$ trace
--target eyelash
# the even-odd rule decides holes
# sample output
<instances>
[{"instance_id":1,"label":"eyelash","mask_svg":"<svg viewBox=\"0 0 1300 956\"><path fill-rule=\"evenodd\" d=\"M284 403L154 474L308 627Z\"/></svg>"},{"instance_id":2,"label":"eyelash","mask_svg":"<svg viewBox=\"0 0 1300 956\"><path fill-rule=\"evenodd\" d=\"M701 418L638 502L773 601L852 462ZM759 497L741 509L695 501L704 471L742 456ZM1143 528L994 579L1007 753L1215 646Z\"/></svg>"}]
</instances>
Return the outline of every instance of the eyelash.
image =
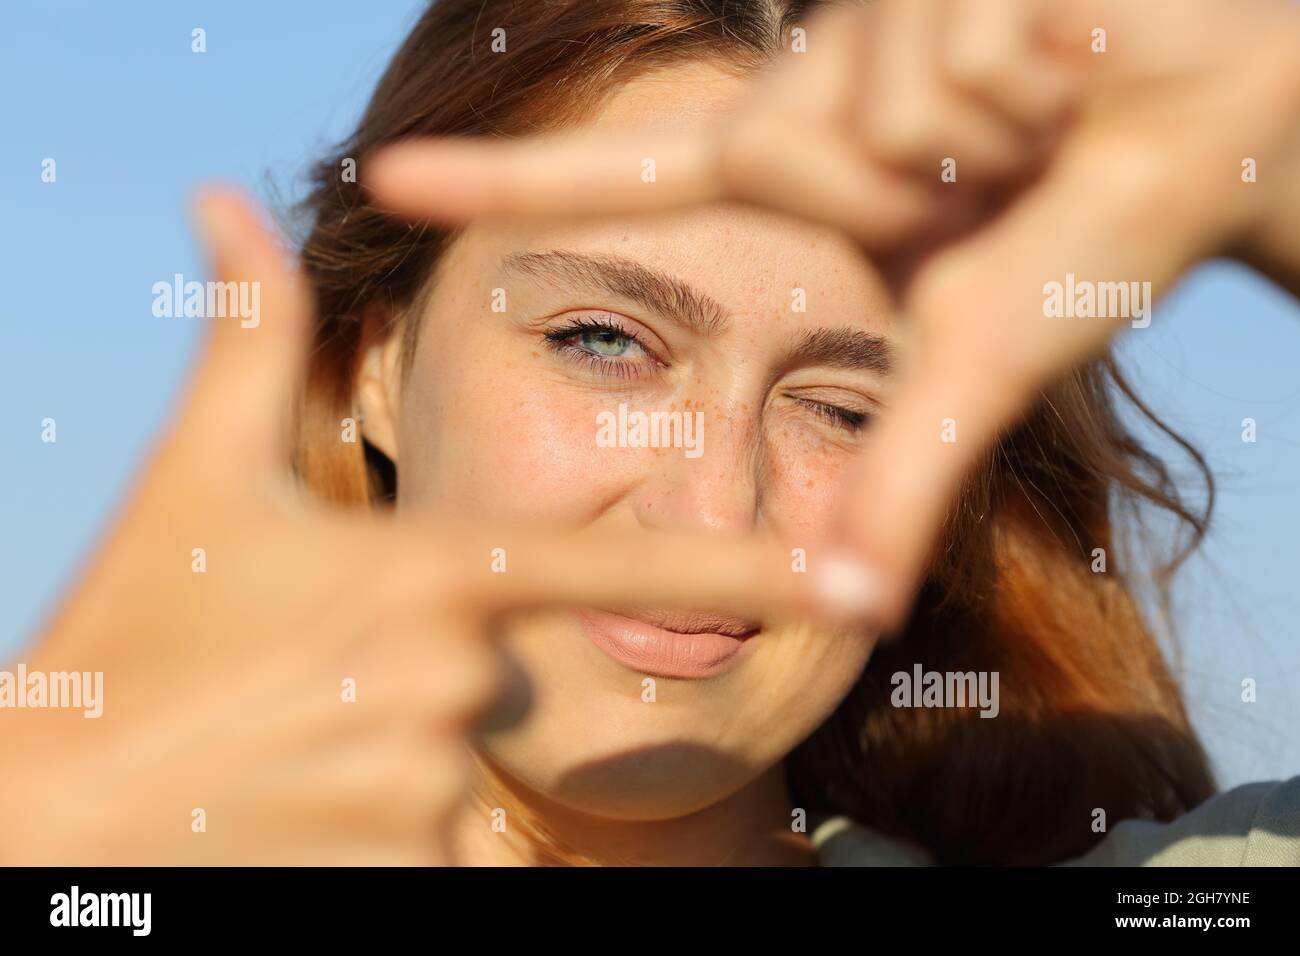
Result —
<instances>
[{"instance_id":1,"label":"eyelash","mask_svg":"<svg viewBox=\"0 0 1300 956\"><path fill-rule=\"evenodd\" d=\"M641 349L654 365L662 368L665 364L631 332L609 316L598 318L575 319L566 326L546 332L544 336L548 346L556 353L566 355L585 366L596 374L625 379L638 378L648 371L643 363L601 356L570 341L585 332L600 331L610 332L628 340Z\"/></svg>"},{"instance_id":2,"label":"eyelash","mask_svg":"<svg viewBox=\"0 0 1300 956\"><path fill-rule=\"evenodd\" d=\"M664 367L664 363L631 332L610 316L576 319L564 326L544 333L544 338L549 348L557 354L566 355L596 374L625 379L638 378L647 371L643 364L599 355L570 341L586 332L597 331L610 332L628 340L641 349L655 366ZM831 425L855 435L862 431L872 416L866 413L792 396L797 402Z\"/></svg>"},{"instance_id":3,"label":"eyelash","mask_svg":"<svg viewBox=\"0 0 1300 956\"><path fill-rule=\"evenodd\" d=\"M864 429L871 417L868 413L855 411L838 406L822 403L795 397L795 401L811 410L819 417L836 427L856 435Z\"/></svg>"}]
</instances>

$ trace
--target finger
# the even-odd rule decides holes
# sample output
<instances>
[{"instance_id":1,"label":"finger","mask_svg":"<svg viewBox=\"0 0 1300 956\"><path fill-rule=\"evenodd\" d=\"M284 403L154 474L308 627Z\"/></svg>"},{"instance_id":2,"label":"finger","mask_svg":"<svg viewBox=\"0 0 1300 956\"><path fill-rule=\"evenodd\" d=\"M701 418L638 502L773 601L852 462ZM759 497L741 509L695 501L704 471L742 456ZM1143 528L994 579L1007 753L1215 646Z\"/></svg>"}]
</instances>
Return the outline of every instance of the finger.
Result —
<instances>
[{"instance_id":1,"label":"finger","mask_svg":"<svg viewBox=\"0 0 1300 956\"><path fill-rule=\"evenodd\" d=\"M437 576L437 602L481 617L533 607L588 607L617 608L661 606L729 612L750 619L775 619L810 616L836 622L860 616L874 584L863 571L822 541L782 544L763 539L660 532L633 534L539 532L504 527L494 531L442 525L411 538L404 562L415 574ZM429 540L440 542L432 551Z\"/></svg>"},{"instance_id":2,"label":"finger","mask_svg":"<svg viewBox=\"0 0 1300 956\"><path fill-rule=\"evenodd\" d=\"M466 724L489 708L504 689L506 676L498 651L482 640L482 628L466 619L442 615L435 625L424 619L389 628L380 640L373 634L364 634L354 652L344 659L357 712L435 729Z\"/></svg>"},{"instance_id":3,"label":"finger","mask_svg":"<svg viewBox=\"0 0 1300 956\"><path fill-rule=\"evenodd\" d=\"M924 234L944 210L938 190L872 162L842 130L826 127L808 127L792 138L787 124L764 122L731 133L723 156L723 177L733 197L841 228L868 249L884 249Z\"/></svg>"},{"instance_id":4,"label":"finger","mask_svg":"<svg viewBox=\"0 0 1300 956\"><path fill-rule=\"evenodd\" d=\"M789 122L766 114L745 120L718 143L702 139L610 141L610 137L573 134L506 143L446 140L415 142L389 149L373 158L368 181L379 203L399 214L453 224L494 215L565 216L644 212L716 200L740 199L844 228L866 244L879 247L931 224L937 209L933 190L865 162L852 143L830 127L807 127L794 136ZM654 180L644 180L645 170L653 170Z\"/></svg>"},{"instance_id":5,"label":"finger","mask_svg":"<svg viewBox=\"0 0 1300 956\"><path fill-rule=\"evenodd\" d=\"M860 9L827 9L807 22L806 49L789 53L757 82L748 103L720 130L661 138L611 137L608 133L570 132L516 141L453 139L409 142L380 151L367 165L367 181L378 203L400 214L454 224L484 215L578 215L644 212L715 200L739 199L844 228L870 247L891 244L932 224L939 210L934 190L867 162L845 127L862 26Z\"/></svg>"},{"instance_id":6,"label":"finger","mask_svg":"<svg viewBox=\"0 0 1300 956\"><path fill-rule=\"evenodd\" d=\"M459 138L408 141L379 151L367 163L366 182L379 205L401 215L455 225L476 217L500 215L576 215L650 211L722 198L723 190L717 176L716 145L707 133L671 137L637 136L611 137L608 133L568 132L511 141Z\"/></svg>"},{"instance_id":7,"label":"finger","mask_svg":"<svg viewBox=\"0 0 1300 956\"><path fill-rule=\"evenodd\" d=\"M304 283L268 227L261 222L253 204L234 190L222 187L203 191L194 205L197 227L211 260L214 280L205 286L205 301L218 307L206 320L209 324L181 427L191 446L201 448L222 466L237 463L236 474L252 477L269 474L281 466L295 388L306 360L310 307ZM219 466L221 480L228 481L232 474Z\"/></svg>"},{"instance_id":8,"label":"finger","mask_svg":"<svg viewBox=\"0 0 1300 956\"><path fill-rule=\"evenodd\" d=\"M875 160L928 181L938 180L946 162L956 160L958 181L993 179L1023 167L1029 157L1022 130L976 99L965 95L948 83L939 63L939 48L946 14L940 0L887 0L872 9L856 123L863 147Z\"/></svg>"},{"instance_id":9,"label":"finger","mask_svg":"<svg viewBox=\"0 0 1300 956\"><path fill-rule=\"evenodd\" d=\"M1014 425L1051 379L1097 356L1118 331L1149 325L1151 303L1200 253L1185 237L1204 233L1158 189L1159 168L1142 175L1143 164L1130 156L1077 156L1027 194L1008 214L917 275L905 308L916 348L894 404L868 440L848 501L848 536L856 553L878 573L884 625L900 625L949 507L973 465L995 444L1002 430ZM1128 305L1115 314L1108 306L1089 315L1058 314L1048 297L1052 284L1067 286L1071 278L1128 288ZM1118 190L1105 188L1119 168L1129 168L1128 185Z\"/></svg>"},{"instance_id":10,"label":"finger","mask_svg":"<svg viewBox=\"0 0 1300 956\"><path fill-rule=\"evenodd\" d=\"M754 87L751 103L723 133L719 159L720 175L728 196L840 227L869 248L886 247L925 230L940 213L938 190L868 160L851 134L850 121L858 96L859 64L864 53L867 23L863 8L832 6L819 10L806 21L805 45L799 52L789 51Z\"/></svg>"},{"instance_id":11,"label":"finger","mask_svg":"<svg viewBox=\"0 0 1300 956\"><path fill-rule=\"evenodd\" d=\"M818 7L803 23L804 35L799 45L791 34L791 47L763 74L757 78L750 103L744 114L765 111L791 118L805 117L819 124L844 123L851 117L851 108L856 99L855 83L858 79L858 66L865 52L868 22L865 9L855 5Z\"/></svg>"},{"instance_id":12,"label":"finger","mask_svg":"<svg viewBox=\"0 0 1300 956\"><path fill-rule=\"evenodd\" d=\"M1038 0L951 0L941 51L941 64L948 81L976 96L1029 130L1042 130L1060 120L1075 100L1077 82L1069 67L1047 55L1037 44L1036 30L1041 4Z\"/></svg>"},{"instance_id":13,"label":"finger","mask_svg":"<svg viewBox=\"0 0 1300 956\"><path fill-rule=\"evenodd\" d=\"M884 630L898 629L909 611L913 592L929 560L932 547L964 479L994 442L1000 428L1022 410L1022 391L1012 392L1003 382L989 381L974 373L970 364L976 357L951 351L925 358L897 394L897 405L879 420L865 447L859 469L855 470L845 496L848 545L872 571L877 585L868 618Z\"/></svg>"},{"instance_id":14,"label":"finger","mask_svg":"<svg viewBox=\"0 0 1300 956\"><path fill-rule=\"evenodd\" d=\"M412 841L427 840L435 836L439 819L461 804L466 796L470 759L462 736L454 733L431 734L415 723L337 741L310 760L294 764L291 771L273 775L266 786L265 801L281 808L296 807L300 812L283 821L286 827L304 828L310 833L328 833L337 838L383 837ZM309 793L316 799L303 799Z\"/></svg>"}]
</instances>

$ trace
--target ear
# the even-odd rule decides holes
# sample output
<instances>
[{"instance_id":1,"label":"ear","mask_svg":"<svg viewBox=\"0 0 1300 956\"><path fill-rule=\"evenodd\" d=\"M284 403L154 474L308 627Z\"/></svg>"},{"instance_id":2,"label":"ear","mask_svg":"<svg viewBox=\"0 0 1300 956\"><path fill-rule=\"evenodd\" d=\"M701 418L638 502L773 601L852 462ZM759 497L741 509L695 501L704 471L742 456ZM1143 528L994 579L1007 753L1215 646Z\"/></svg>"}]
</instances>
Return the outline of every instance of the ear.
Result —
<instances>
[{"instance_id":1,"label":"ear","mask_svg":"<svg viewBox=\"0 0 1300 956\"><path fill-rule=\"evenodd\" d=\"M361 415L362 434L366 440L396 464L398 459L397 416L400 409L400 382L402 334L395 316L380 306L372 305L366 309L362 321L362 333L357 376L354 393Z\"/></svg>"}]
</instances>

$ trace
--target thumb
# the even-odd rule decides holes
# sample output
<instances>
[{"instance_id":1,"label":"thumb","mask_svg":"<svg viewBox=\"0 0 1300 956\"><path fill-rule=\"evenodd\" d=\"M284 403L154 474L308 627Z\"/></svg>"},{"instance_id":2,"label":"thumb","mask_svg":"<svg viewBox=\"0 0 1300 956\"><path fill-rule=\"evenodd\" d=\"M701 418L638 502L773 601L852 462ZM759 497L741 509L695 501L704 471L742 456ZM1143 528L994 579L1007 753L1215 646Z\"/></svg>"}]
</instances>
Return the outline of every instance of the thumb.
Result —
<instances>
[{"instance_id":1,"label":"thumb","mask_svg":"<svg viewBox=\"0 0 1300 956\"><path fill-rule=\"evenodd\" d=\"M902 378L890 407L869 434L846 501L847 546L874 569L878 623L887 628L901 625L947 512L971 470L1038 399L1045 385L1101 354L1119 330L1149 326L1151 299L1165 290L1197 255L1192 222L1167 205L1151 205L1158 190L1107 190L1094 172L1101 165L1090 159L1063 169L974 236L945 250L913 277L906 297L907 331L911 333L910 372ZM1076 283L1125 292L1112 303L1098 294L1095 307L1085 312L1053 308L1048 290ZM1188 222L1188 229L1170 229L1174 222Z\"/></svg>"},{"instance_id":2,"label":"thumb","mask_svg":"<svg viewBox=\"0 0 1300 956\"><path fill-rule=\"evenodd\" d=\"M923 357L896 393L897 402L872 430L857 466L851 473L845 515L845 546L872 571L871 618L885 632L901 627L909 610L915 588L928 563L933 544L967 475L994 444L1004 423L1013 420L1028 401L1024 392L1001 387L1002 383L984 380L955 350Z\"/></svg>"},{"instance_id":3,"label":"thumb","mask_svg":"<svg viewBox=\"0 0 1300 956\"><path fill-rule=\"evenodd\" d=\"M217 306L207 311L208 328L177 438L190 448L200 447L223 470L233 462L243 476L253 478L271 475L283 461L297 387L306 362L311 310L305 282L251 201L230 187L210 187L201 192L193 206L197 229L210 257L214 279L205 286L205 304Z\"/></svg>"}]
</instances>

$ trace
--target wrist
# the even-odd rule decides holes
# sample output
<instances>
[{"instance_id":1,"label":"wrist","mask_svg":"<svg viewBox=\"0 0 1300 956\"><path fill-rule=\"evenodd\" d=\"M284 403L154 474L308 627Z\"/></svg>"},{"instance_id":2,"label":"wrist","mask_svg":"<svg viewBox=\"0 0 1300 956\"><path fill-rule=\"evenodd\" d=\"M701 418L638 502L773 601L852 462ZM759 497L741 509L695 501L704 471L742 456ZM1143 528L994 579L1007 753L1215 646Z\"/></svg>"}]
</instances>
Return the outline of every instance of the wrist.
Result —
<instances>
[{"instance_id":1,"label":"wrist","mask_svg":"<svg viewBox=\"0 0 1300 956\"><path fill-rule=\"evenodd\" d=\"M105 798L86 777L95 741L83 740L85 726L95 723L84 719L81 712L50 708L0 710L0 865L57 865L77 861L93 846L92 834L83 832L88 816L83 807L92 805L102 812Z\"/></svg>"}]
</instances>

